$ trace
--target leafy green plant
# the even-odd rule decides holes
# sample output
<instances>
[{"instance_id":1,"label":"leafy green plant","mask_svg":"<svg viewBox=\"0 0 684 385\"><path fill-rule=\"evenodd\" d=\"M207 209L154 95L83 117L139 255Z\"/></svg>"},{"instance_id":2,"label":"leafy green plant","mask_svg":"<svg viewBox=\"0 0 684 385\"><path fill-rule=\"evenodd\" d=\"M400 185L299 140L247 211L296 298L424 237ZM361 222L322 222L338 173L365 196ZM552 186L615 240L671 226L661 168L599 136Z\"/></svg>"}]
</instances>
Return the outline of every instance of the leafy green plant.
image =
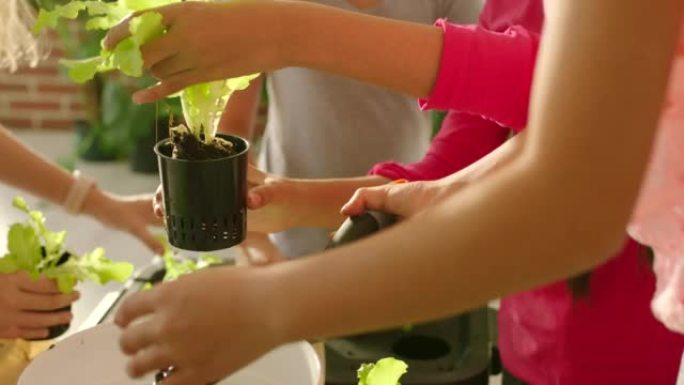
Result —
<instances>
[{"instance_id":1,"label":"leafy green plant","mask_svg":"<svg viewBox=\"0 0 684 385\"><path fill-rule=\"evenodd\" d=\"M69 75L75 82L85 82L100 73L118 70L129 76L138 77L143 76L143 63L140 47L146 43L166 33L161 14L150 11L140 13L130 20L129 29L132 35L121 41L112 51L102 48L98 55L80 60L62 60L62 64L68 68ZM214 139L221 115L232 92L247 88L251 81L257 74L194 85L182 90L179 94L187 128L192 135L208 144ZM82 12L87 13L86 29L108 30L133 12L144 11L157 6L180 2L183 0L119 0L115 2L106 2L101 0L75 1L56 6L50 10L41 9L34 27L34 32L38 33L46 28L56 28L60 19L76 19Z\"/></svg>"},{"instance_id":2,"label":"leafy green plant","mask_svg":"<svg viewBox=\"0 0 684 385\"><path fill-rule=\"evenodd\" d=\"M403 361L390 357L381 359L375 363L364 364L358 369L357 376L359 380L358 385L400 385L399 380L407 371L408 365Z\"/></svg>"},{"instance_id":3,"label":"leafy green plant","mask_svg":"<svg viewBox=\"0 0 684 385\"><path fill-rule=\"evenodd\" d=\"M75 123L78 140L75 152L83 158L94 160L107 160L124 158L130 151L129 129L134 129L130 126L122 126L126 116L130 113L136 114L151 107L134 105L130 98L132 92L126 89L120 77L105 76L99 74L82 83L80 89L81 98L84 108L84 117ZM59 47L64 50L65 56L74 59L84 59L98 55L101 49L101 41L107 32L100 30L86 29L87 20L77 17L73 23L55 23L55 30L59 39ZM29 0L35 7L45 9L54 9L65 5L67 0ZM124 93L126 97L113 99L113 90L119 93ZM141 121L133 126L137 128L143 125L152 125L151 119L149 123ZM65 74L69 70L63 66Z\"/></svg>"},{"instance_id":4,"label":"leafy green plant","mask_svg":"<svg viewBox=\"0 0 684 385\"><path fill-rule=\"evenodd\" d=\"M161 256L164 262L165 274L162 280L164 282L173 281L184 275L186 275L211 266L218 265L222 263L221 259L211 254L201 254L196 261L190 258L178 259L174 254L174 252L166 238L163 237L159 239L164 244L164 254ZM143 288L144 290L151 289L153 284L148 282Z\"/></svg>"},{"instance_id":5,"label":"leafy green plant","mask_svg":"<svg viewBox=\"0 0 684 385\"><path fill-rule=\"evenodd\" d=\"M0 273L12 273L22 270L27 272L35 279L42 276L56 281L61 292L70 293L78 282L91 281L102 284L112 281L124 282L133 273L133 267L130 263L122 262L113 262L105 257L104 250L99 248L79 256L65 249L66 231L52 232L45 227L45 218L41 211L31 210L23 198L17 196L13 201L13 206L27 214L28 218L25 222L12 224L8 232L8 253L0 261Z\"/></svg>"}]
</instances>

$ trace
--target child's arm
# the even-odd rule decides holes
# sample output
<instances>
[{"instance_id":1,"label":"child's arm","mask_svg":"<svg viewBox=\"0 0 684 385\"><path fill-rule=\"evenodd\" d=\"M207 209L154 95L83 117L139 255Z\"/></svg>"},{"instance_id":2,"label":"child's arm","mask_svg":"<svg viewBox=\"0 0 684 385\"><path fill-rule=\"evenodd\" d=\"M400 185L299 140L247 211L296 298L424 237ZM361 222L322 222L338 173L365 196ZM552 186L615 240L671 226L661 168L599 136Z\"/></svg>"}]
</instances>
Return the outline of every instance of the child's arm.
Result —
<instances>
[{"instance_id":1,"label":"child's arm","mask_svg":"<svg viewBox=\"0 0 684 385\"><path fill-rule=\"evenodd\" d=\"M348 334L442 317L482 305L491 299L568 277L602 263L623 243L625 227L637 195L663 102L668 75L684 7L680 0L645 2L638 0L555 0L558 12L549 14L533 96L530 125L522 152L510 163L438 205L375 236L312 257L259 269L213 269L129 297L118 311L116 322L125 328L120 346L132 357L128 369L135 377L171 364L179 368L175 384L212 381L234 371L282 342ZM209 363L196 357L216 357ZM219 291L226 296L207 295ZM215 343L219 338L230 343Z\"/></svg>"},{"instance_id":2,"label":"child's arm","mask_svg":"<svg viewBox=\"0 0 684 385\"><path fill-rule=\"evenodd\" d=\"M520 129L526 124L529 90L539 37L521 28L515 27L503 33L489 32L478 27L449 25L441 21L437 27L380 18L304 2L258 1L223 4L191 3L174 4L157 9L164 15L165 22L173 31L143 47L146 67L159 75L161 83L134 96L138 102L149 102L173 93L190 84L290 66L301 66L337 74L394 89L412 95L429 98L424 101L424 107L448 109L485 116L506 126ZM110 32L106 43L111 47L128 34L127 24L121 24ZM176 72L160 75L156 68L177 68Z\"/></svg>"},{"instance_id":3,"label":"child's arm","mask_svg":"<svg viewBox=\"0 0 684 385\"><path fill-rule=\"evenodd\" d=\"M368 176L353 178L331 179L300 179L282 178L269 176L251 167L249 177L251 186L248 197L249 216L248 223L249 231L266 232L277 232L294 227L319 227L328 228L332 230L336 229L345 218L340 212L341 207L358 188L382 185L390 181L380 176Z\"/></svg>"},{"instance_id":4,"label":"child's arm","mask_svg":"<svg viewBox=\"0 0 684 385\"><path fill-rule=\"evenodd\" d=\"M14 186L39 196L61 206L65 203L70 190L77 183L75 177L29 149L20 142L5 128L0 125L0 153L4 159L0 163L0 181ZM104 224L126 231L137 237L156 252L163 252L163 247L159 242L147 229L147 225L157 225L161 223L153 216L151 196L125 197L119 197L101 190L96 186L91 186L79 207L73 208L80 212L93 216Z\"/></svg>"},{"instance_id":5,"label":"child's arm","mask_svg":"<svg viewBox=\"0 0 684 385\"><path fill-rule=\"evenodd\" d=\"M244 2L210 3L185 2L157 8L170 32L143 47L145 66L160 74L156 69L164 69L161 84L134 96L137 102L149 102L163 97L192 84L257 72L266 72L289 66L300 66L348 76L417 96L428 96L437 75L442 44L442 31L436 27L381 18L305 2L283 1L250 1ZM105 44L111 48L130 33L126 22L111 30Z\"/></svg>"}]
</instances>

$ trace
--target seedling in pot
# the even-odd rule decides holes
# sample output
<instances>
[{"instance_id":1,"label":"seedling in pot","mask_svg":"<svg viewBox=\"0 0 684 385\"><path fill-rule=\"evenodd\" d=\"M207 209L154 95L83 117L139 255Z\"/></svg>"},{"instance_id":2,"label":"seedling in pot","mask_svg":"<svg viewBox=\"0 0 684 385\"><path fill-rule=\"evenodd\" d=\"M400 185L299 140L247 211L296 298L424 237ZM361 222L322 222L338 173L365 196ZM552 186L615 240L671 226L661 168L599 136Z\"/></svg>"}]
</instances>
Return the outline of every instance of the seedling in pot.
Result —
<instances>
[{"instance_id":1,"label":"seedling in pot","mask_svg":"<svg viewBox=\"0 0 684 385\"><path fill-rule=\"evenodd\" d=\"M134 12L139 12L130 22L131 36L123 40L112 50L101 48L100 55L80 60L61 59L61 64L65 66L71 79L81 84L93 78L96 74L118 70L129 76L140 78L143 74L143 66L141 46L167 33L160 13L152 11L144 12L155 7L181 2L184 0L119 0L114 2L99 0L82 1L78 0L59 5L51 9L41 9L34 27L34 33L39 33L46 28L57 28L60 19L76 19L82 12L87 14L86 30L108 30L120 22ZM232 92L247 88L249 84L258 74L194 85L175 95L180 97L184 117L187 125L186 129L174 128L180 136L192 135L197 141L187 141L193 146L199 144L210 147L225 148L221 140L215 140L218 122ZM173 144L184 145L185 139ZM188 154L187 150L180 149L180 153ZM232 154L228 152L223 156Z\"/></svg>"},{"instance_id":2,"label":"seedling in pot","mask_svg":"<svg viewBox=\"0 0 684 385\"><path fill-rule=\"evenodd\" d=\"M125 282L133 271L133 267L130 263L122 262L113 262L106 258L102 248L97 248L91 252L79 255L67 250L65 245L66 235L65 231L54 232L47 229L44 216L40 211L31 210L23 198L18 197L13 200L14 207L27 214L28 220L11 225L7 235L8 252L0 260L0 273L9 274L19 271L25 271L34 279L41 277L55 280L60 291L64 293L71 293L78 282L91 281L101 284L105 284L111 281ZM62 334L68 329L68 325L60 325L50 328L50 335L45 339L52 339Z\"/></svg>"},{"instance_id":3,"label":"seedling in pot","mask_svg":"<svg viewBox=\"0 0 684 385\"><path fill-rule=\"evenodd\" d=\"M167 230L171 244L182 249L197 251L219 250L234 246L244 240L246 228L246 174L248 143L240 137L216 135L219 120L230 96L234 91L245 89L257 74L193 85L175 95L180 97L185 124L171 128L170 138L154 146L158 156L165 201ZM47 27L55 28L60 18L74 19L84 11L89 19L85 28L108 30L133 12L138 12L129 22L130 36L120 42L111 51L103 48L98 56L82 60L62 60L73 80L83 82L102 72L118 70L129 76L140 77L143 73L143 63L140 47L166 33L161 14L148 9L179 2L183 0L119 0L115 2L93 1L73 1L53 9L40 11L34 30L38 32Z\"/></svg>"}]
</instances>

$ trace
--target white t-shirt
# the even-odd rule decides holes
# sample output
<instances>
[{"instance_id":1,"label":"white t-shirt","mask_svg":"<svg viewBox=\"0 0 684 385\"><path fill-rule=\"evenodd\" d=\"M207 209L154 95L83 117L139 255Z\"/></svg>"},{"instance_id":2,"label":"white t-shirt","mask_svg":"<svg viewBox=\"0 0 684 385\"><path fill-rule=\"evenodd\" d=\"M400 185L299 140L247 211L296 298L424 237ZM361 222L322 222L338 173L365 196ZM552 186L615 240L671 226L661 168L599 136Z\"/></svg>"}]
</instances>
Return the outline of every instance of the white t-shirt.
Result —
<instances>
[{"instance_id":1,"label":"white t-shirt","mask_svg":"<svg viewBox=\"0 0 684 385\"><path fill-rule=\"evenodd\" d=\"M428 147L431 133L431 122L428 114L420 111L414 98L381 88L337 76L302 68L286 68L268 74L267 84L269 95L268 119L259 160L261 167L277 175L301 178L351 177L365 175L375 163L391 160L402 162L412 162L420 159ZM396 19L431 24L438 18L447 18L454 23L475 23L481 7L481 0L383 0L380 5L362 11L343 0L317 0L321 4ZM286 256L297 256L319 251L327 245L330 229L294 229L283 233L273 235L272 239Z\"/></svg>"}]
</instances>

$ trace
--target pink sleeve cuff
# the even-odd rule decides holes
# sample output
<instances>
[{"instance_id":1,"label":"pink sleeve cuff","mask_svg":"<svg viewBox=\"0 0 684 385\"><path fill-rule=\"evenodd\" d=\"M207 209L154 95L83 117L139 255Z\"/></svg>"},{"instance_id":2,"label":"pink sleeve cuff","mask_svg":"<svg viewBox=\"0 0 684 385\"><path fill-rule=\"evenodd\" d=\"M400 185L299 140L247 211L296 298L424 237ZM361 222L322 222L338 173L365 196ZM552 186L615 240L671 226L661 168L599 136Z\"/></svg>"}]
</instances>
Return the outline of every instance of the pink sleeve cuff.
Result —
<instances>
[{"instance_id":1,"label":"pink sleeve cuff","mask_svg":"<svg viewBox=\"0 0 684 385\"><path fill-rule=\"evenodd\" d=\"M521 27L515 26L502 33L493 32L477 26L463 26L451 24L440 18L435 24L444 30L443 52L438 76L430 96L419 101L421 109L450 109L483 117L519 131L526 126L530 91L539 40L539 35L530 32Z\"/></svg>"},{"instance_id":2,"label":"pink sleeve cuff","mask_svg":"<svg viewBox=\"0 0 684 385\"><path fill-rule=\"evenodd\" d=\"M507 139L511 130L477 116L450 111L446 117L438 134L433 140L427 154L419 161L412 164L403 164L395 162L388 162L375 165L370 172L373 175L379 175L392 180L405 179L412 181L425 180L435 180L452 174L473 163L499 146Z\"/></svg>"}]
</instances>

